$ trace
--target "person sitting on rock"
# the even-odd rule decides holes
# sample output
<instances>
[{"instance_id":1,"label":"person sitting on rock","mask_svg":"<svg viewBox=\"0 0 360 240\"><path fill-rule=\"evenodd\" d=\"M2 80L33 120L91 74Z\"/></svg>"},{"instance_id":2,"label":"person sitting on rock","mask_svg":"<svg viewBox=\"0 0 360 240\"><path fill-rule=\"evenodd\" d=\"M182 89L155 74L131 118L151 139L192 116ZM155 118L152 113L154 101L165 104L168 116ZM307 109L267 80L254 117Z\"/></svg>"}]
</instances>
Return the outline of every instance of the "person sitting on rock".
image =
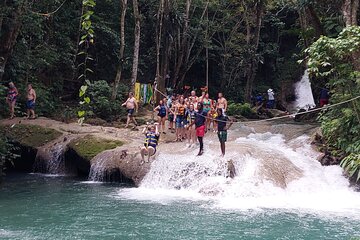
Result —
<instances>
[{"instance_id":1,"label":"person sitting on rock","mask_svg":"<svg viewBox=\"0 0 360 240\"><path fill-rule=\"evenodd\" d=\"M147 125L143 130L143 134L145 134L145 141L144 145L141 149L141 154L142 160L141 164L145 162L150 162L149 161L151 156L152 156L156 153L156 149L160 135L158 129L158 124L156 123L153 125L149 126ZM145 161L145 155L147 155L147 160Z\"/></svg>"}]
</instances>

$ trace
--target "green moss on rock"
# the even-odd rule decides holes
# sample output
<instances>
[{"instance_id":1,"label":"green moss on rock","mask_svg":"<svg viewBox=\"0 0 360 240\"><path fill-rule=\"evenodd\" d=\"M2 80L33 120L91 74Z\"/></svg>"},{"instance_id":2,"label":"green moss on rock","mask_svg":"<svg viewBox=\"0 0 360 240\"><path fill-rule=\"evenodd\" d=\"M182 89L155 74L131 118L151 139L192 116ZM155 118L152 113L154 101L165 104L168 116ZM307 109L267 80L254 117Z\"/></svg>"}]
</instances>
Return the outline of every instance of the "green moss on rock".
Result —
<instances>
[{"instance_id":1,"label":"green moss on rock","mask_svg":"<svg viewBox=\"0 0 360 240\"><path fill-rule=\"evenodd\" d=\"M34 125L17 124L12 126L5 125L0 127L0 134L4 135L8 138L19 143L24 146L32 147L36 148L44 145L60 137L62 133L53 129L43 127Z\"/></svg>"},{"instance_id":2,"label":"green moss on rock","mask_svg":"<svg viewBox=\"0 0 360 240\"><path fill-rule=\"evenodd\" d=\"M116 147L124 145L123 144L123 142L116 140L111 140L98 138L90 135L75 140L70 143L70 148L71 148L81 157L89 161L93 158L98 154L104 151L116 148Z\"/></svg>"}]
</instances>

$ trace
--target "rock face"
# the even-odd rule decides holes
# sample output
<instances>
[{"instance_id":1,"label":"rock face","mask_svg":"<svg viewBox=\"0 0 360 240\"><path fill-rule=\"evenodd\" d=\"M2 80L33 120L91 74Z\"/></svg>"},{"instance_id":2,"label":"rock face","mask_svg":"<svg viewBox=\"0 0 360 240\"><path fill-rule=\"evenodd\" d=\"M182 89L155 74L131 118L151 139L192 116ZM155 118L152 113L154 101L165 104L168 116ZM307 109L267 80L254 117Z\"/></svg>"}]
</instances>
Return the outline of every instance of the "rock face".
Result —
<instances>
[{"instance_id":1,"label":"rock face","mask_svg":"<svg viewBox=\"0 0 360 240\"><path fill-rule=\"evenodd\" d=\"M77 176L85 177L91 180L127 183L138 185L147 172L150 167L150 163L140 164L141 158L137 145L143 141L141 134L138 132L108 127L88 126L81 127L76 124L66 124L47 119L40 118L36 120L27 122L24 125L21 120L5 121L0 123L0 130L16 143L17 143L20 157L14 160L13 164L8 163L7 169L24 172L36 172L50 174L55 174ZM125 139L128 141L119 141Z\"/></svg>"},{"instance_id":2,"label":"rock face","mask_svg":"<svg viewBox=\"0 0 360 240\"><path fill-rule=\"evenodd\" d=\"M138 186L150 167L150 163L141 164L141 157L138 148L127 145L104 151L99 153L93 158L89 160L72 147L74 141L79 141L84 136L69 135L62 137L51 143L38 148L34 155L35 162L34 167L35 172L67 175L88 177L89 180L97 181L126 183Z\"/></svg>"},{"instance_id":3,"label":"rock face","mask_svg":"<svg viewBox=\"0 0 360 240\"><path fill-rule=\"evenodd\" d=\"M302 177L303 173L301 169L298 168L288 160L276 158L271 158L270 160L264 161L261 162L262 166L260 169L259 175L263 177L263 178L271 181L277 186L282 188L286 188L289 183Z\"/></svg>"},{"instance_id":4,"label":"rock face","mask_svg":"<svg viewBox=\"0 0 360 240\"><path fill-rule=\"evenodd\" d=\"M89 177L89 179L97 181L109 181L114 180L123 182L128 183L132 183L138 186L142 180L149 170L151 163L147 163L141 164L141 157L138 149L134 148L128 148L125 146L111 150L105 151L99 154L91 160L91 167Z\"/></svg>"}]
</instances>

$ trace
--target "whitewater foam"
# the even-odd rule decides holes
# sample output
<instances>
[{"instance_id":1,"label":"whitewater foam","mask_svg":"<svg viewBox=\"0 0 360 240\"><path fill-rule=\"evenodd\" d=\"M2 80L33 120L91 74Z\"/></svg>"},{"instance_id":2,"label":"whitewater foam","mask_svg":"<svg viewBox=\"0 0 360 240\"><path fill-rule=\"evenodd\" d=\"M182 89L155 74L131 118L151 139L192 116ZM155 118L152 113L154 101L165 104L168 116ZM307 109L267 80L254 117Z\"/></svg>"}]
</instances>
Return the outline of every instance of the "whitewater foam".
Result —
<instances>
[{"instance_id":1,"label":"whitewater foam","mask_svg":"<svg viewBox=\"0 0 360 240\"><path fill-rule=\"evenodd\" d=\"M209 207L218 207L224 209L306 209L312 212L321 211L354 214L358 214L360 207L360 194L349 187L349 183L342 173L342 169L338 166L323 167L315 158L320 154L312 149L307 136L302 136L288 142L285 141L283 135L267 133L263 134L251 134L247 137L239 138L235 141L227 143L227 153L225 158L216 157L220 154L215 139L206 140L205 144L208 148L203 156L195 157L197 149L174 153L163 151L152 164L150 172L146 175L139 188L121 189L117 197L143 201L154 201L164 204L181 199L210 202ZM285 179L293 171L297 172L294 178L286 179L284 188L276 185L274 180L263 176L261 169L269 165L263 163L271 163L275 161L280 161L285 165L291 165L290 172L281 172ZM230 158L233 162L237 173L234 179L227 178L227 162ZM278 172L273 177L278 178Z\"/></svg>"}]
</instances>

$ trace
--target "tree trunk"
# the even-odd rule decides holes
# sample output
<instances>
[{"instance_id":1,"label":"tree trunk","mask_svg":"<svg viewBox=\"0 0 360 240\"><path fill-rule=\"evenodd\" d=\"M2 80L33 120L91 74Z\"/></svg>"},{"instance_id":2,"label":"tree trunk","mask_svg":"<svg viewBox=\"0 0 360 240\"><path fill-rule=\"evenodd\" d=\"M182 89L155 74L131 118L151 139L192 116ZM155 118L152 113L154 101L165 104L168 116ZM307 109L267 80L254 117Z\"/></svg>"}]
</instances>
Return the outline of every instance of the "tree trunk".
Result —
<instances>
[{"instance_id":1,"label":"tree trunk","mask_svg":"<svg viewBox=\"0 0 360 240\"><path fill-rule=\"evenodd\" d=\"M164 0L160 0L159 6L157 14L157 18L156 37L156 77L155 77L157 84L157 86L156 86L159 91L163 92L163 91L165 87L165 78L161 76L160 69L160 54L162 38L163 26L164 5ZM155 101L157 102L162 98L160 93L156 91L155 97Z\"/></svg>"},{"instance_id":2,"label":"tree trunk","mask_svg":"<svg viewBox=\"0 0 360 240\"><path fill-rule=\"evenodd\" d=\"M251 57L248 69L246 71L246 79L245 96L245 100L249 102L251 101L251 95L253 88L254 81L255 79L258 66L258 61L255 56L258 49L260 37L260 32L262 24L262 19L264 11L264 4L263 0L259 0L256 4L254 8L254 12L255 16L253 23L247 19L246 21L247 25L247 37L248 45L250 42L249 48L252 48L253 50L250 55L252 55L249 57ZM255 27L250 26L253 24L254 26Z\"/></svg>"},{"instance_id":3,"label":"tree trunk","mask_svg":"<svg viewBox=\"0 0 360 240\"><path fill-rule=\"evenodd\" d=\"M186 49L188 46L188 36L189 26L190 14L191 0L186 0L186 7L184 21L183 32L178 34L179 42L181 42L178 49L179 52L177 60L177 64L175 70L173 78L173 86L174 88L177 84L181 68L183 65L185 54Z\"/></svg>"},{"instance_id":4,"label":"tree trunk","mask_svg":"<svg viewBox=\"0 0 360 240\"><path fill-rule=\"evenodd\" d=\"M357 26L357 14L359 6L359 0L345 0L343 4L342 9L344 19L346 27L355 26L353 25ZM352 53L351 59L352 57L352 63L355 69L355 70L360 71L360 51L359 51Z\"/></svg>"},{"instance_id":5,"label":"tree trunk","mask_svg":"<svg viewBox=\"0 0 360 240\"><path fill-rule=\"evenodd\" d=\"M14 46L15 46L18 35L19 35L22 24L21 17L24 12L25 8L26 0L20 2L16 7L15 5L15 10L9 15L7 19L3 20L0 35L0 82L2 80L7 62L13 51Z\"/></svg>"},{"instance_id":6,"label":"tree trunk","mask_svg":"<svg viewBox=\"0 0 360 240\"><path fill-rule=\"evenodd\" d=\"M116 99L117 95L118 87L121 80L123 64L124 63L124 59L125 39L125 19L127 7L127 0L121 0L121 7L122 7L120 19L120 46L119 57L120 59L119 64L117 69L117 73L115 78L113 87L112 92L111 99L114 100Z\"/></svg>"},{"instance_id":7,"label":"tree trunk","mask_svg":"<svg viewBox=\"0 0 360 240\"><path fill-rule=\"evenodd\" d=\"M1 32L2 27L3 19L7 6L6 2L8 1L4 0L3 1L0 5L0 34Z\"/></svg>"},{"instance_id":8,"label":"tree trunk","mask_svg":"<svg viewBox=\"0 0 360 240\"><path fill-rule=\"evenodd\" d=\"M206 3L206 4L199 20L199 25L194 28L199 29L199 30L195 32L191 40L187 39L186 45L181 46L184 48L181 51L184 53L182 61L182 65L180 66L181 72L179 71L176 80L177 80L175 87L177 88L183 85L184 80L187 73L198 58L200 54L203 50L205 45L205 40L202 41L202 45L198 47L194 54L193 51L192 51L199 36L202 28L201 24L206 14L208 8L209 2L209 0ZM212 36L208 35L208 39L211 39ZM194 57L190 58L192 54L193 52L193 56Z\"/></svg>"},{"instance_id":9,"label":"tree trunk","mask_svg":"<svg viewBox=\"0 0 360 240\"><path fill-rule=\"evenodd\" d=\"M134 91L135 85L137 79L138 67L139 58L140 38L140 33L141 35L140 28L140 20L141 22L140 16L138 2L138 0L133 0L133 8L135 21L134 38L135 36L134 46L133 61L132 70L131 83L131 87L132 91Z\"/></svg>"},{"instance_id":10,"label":"tree trunk","mask_svg":"<svg viewBox=\"0 0 360 240\"><path fill-rule=\"evenodd\" d=\"M355 25L359 25L357 23L357 14L359 6L359 0L344 0L342 7L342 11L344 19L345 25L347 27Z\"/></svg>"},{"instance_id":11,"label":"tree trunk","mask_svg":"<svg viewBox=\"0 0 360 240\"><path fill-rule=\"evenodd\" d=\"M315 10L312 5L308 4L305 8L305 12L311 23L311 24L315 31L315 39L313 40L317 40L322 35L324 35L324 30L321 24L321 22Z\"/></svg>"}]
</instances>

